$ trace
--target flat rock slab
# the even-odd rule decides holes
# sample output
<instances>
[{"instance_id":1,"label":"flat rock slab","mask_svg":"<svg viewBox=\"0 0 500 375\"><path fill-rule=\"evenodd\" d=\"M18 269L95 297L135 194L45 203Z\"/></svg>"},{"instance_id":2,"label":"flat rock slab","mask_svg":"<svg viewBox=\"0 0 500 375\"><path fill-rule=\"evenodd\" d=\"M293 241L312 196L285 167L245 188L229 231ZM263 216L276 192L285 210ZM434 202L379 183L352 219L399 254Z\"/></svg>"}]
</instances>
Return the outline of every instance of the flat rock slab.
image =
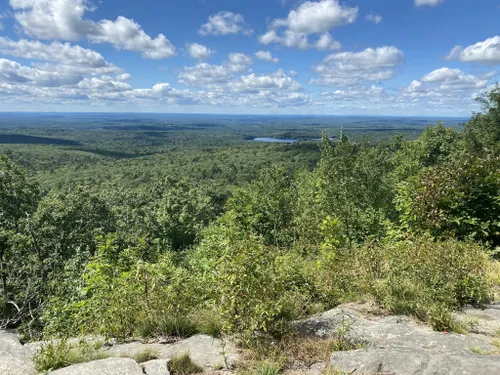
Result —
<instances>
[{"instance_id":1,"label":"flat rock slab","mask_svg":"<svg viewBox=\"0 0 500 375\"><path fill-rule=\"evenodd\" d=\"M472 331L479 334L495 336L500 332L500 301L479 309L468 308L456 314L454 316L463 321L472 325Z\"/></svg>"},{"instance_id":2,"label":"flat rock slab","mask_svg":"<svg viewBox=\"0 0 500 375\"><path fill-rule=\"evenodd\" d=\"M168 370L168 365L169 361L164 359L155 359L157 360L152 360L141 364L142 370L143 368L143 373L147 375L170 375L169 368Z\"/></svg>"},{"instance_id":3,"label":"flat rock slab","mask_svg":"<svg viewBox=\"0 0 500 375\"><path fill-rule=\"evenodd\" d=\"M407 317L401 316L364 316L356 311L340 307L297 323L296 326L303 335L310 336L328 337L339 332L339 329L345 329L347 337L358 342L364 342L367 346L387 349L396 348L405 348L417 350L423 349L431 350L435 353L444 353L467 354L471 353L471 348L475 348L485 352L493 352L499 350L491 344L491 338L478 334L463 335L433 331L430 327L420 324Z\"/></svg>"},{"instance_id":4,"label":"flat rock slab","mask_svg":"<svg viewBox=\"0 0 500 375\"><path fill-rule=\"evenodd\" d=\"M236 348L233 343L205 335L197 335L170 345L156 344L144 344L139 342L117 345L106 350L112 353L113 356L125 356L132 357L136 354L144 350L151 350L157 352L160 359L170 359L175 356L188 354L193 362L204 369L225 368L232 368L238 359L238 353Z\"/></svg>"},{"instance_id":5,"label":"flat rock slab","mask_svg":"<svg viewBox=\"0 0 500 375\"><path fill-rule=\"evenodd\" d=\"M145 375L140 365L133 360L128 358L108 358L106 359L98 360L74 365L47 373L49 375Z\"/></svg>"},{"instance_id":6,"label":"flat rock slab","mask_svg":"<svg viewBox=\"0 0 500 375\"><path fill-rule=\"evenodd\" d=\"M396 349L394 348L390 350L382 349L375 349L359 350L347 352L338 352L333 354L331 360L331 364L334 369L340 370L348 374L412 375L491 375L500 374L500 357L492 356L484 356L471 354L466 356L462 355L458 355L436 354L431 351L406 349L400 348Z\"/></svg>"},{"instance_id":7,"label":"flat rock slab","mask_svg":"<svg viewBox=\"0 0 500 375\"><path fill-rule=\"evenodd\" d=\"M21 342L20 336L16 332L3 330L0 330L0 375L35 375L36 373L31 357L31 353Z\"/></svg>"}]
</instances>

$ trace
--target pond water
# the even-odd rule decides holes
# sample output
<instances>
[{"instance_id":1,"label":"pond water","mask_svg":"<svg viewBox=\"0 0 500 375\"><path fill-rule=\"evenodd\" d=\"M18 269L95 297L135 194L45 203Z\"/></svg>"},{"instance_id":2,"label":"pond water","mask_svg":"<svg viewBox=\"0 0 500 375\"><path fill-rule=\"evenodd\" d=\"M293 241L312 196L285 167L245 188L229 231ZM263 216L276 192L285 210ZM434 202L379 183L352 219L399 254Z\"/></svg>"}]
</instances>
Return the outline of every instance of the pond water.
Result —
<instances>
[{"instance_id":1,"label":"pond water","mask_svg":"<svg viewBox=\"0 0 500 375\"><path fill-rule=\"evenodd\" d=\"M265 137L263 138L254 138L253 141L261 142L274 143L295 143L298 141L290 139L286 139L272 138Z\"/></svg>"}]
</instances>

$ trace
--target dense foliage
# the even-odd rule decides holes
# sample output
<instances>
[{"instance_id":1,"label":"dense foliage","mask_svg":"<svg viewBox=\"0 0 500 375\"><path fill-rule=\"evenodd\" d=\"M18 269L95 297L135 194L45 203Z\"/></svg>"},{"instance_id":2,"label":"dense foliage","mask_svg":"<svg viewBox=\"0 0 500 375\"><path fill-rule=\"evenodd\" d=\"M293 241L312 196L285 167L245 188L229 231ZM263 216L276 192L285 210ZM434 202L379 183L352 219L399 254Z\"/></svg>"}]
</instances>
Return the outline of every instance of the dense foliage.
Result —
<instances>
[{"instance_id":1,"label":"dense foliage","mask_svg":"<svg viewBox=\"0 0 500 375\"><path fill-rule=\"evenodd\" d=\"M212 334L237 333L244 339L268 334L279 335L286 331L289 321L352 299L371 298L391 312L410 314L431 322L438 329L453 329L450 311L468 304L480 304L489 301L490 293L486 270L492 250L500 244L500 87L483 97L484 113L475 114L461 132L439 123L426 129L418 139L405 141L399 136L386 143L353 142L344 132L333 142L325 132L320 143L320 160L316 166L308 157L299 169L282 160L271 167L264 162L250 172L260 177L241 176L234 157L221 167L213 167L211 175L197 174L186 176L158 174L157 179L144 184L103 183L63 186L45 191L5 156L0 158L0 270L1 282L0 317L2 326L23 328L26 334L73 335L93 333L124 339L137 334L144 336L171 334L185 336L201 331ZM299 159L301 150L311 149L308 142L303 146L279 146L284 153L297 152L293 157ZM239 148L214 150L222 166L222 156ZM245 151L261 150L252 146Z\"/></svg>"}]
</instances>

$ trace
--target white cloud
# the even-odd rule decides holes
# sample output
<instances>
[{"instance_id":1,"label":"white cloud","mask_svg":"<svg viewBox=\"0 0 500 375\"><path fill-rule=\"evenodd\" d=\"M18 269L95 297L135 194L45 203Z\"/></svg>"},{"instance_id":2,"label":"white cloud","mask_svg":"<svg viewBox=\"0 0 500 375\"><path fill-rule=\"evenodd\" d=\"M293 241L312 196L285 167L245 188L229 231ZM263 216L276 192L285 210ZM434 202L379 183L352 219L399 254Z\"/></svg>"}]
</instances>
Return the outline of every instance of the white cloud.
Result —
<instances>
[{"instance_id":1,"label":"white cloud","mask_svg":"<svg viewBox=\"0 0 500 375\"><path fill-rule=\"evenodd\" d=\"M116 77L117 80L122 81L127 81L131 79L133 77L130 74L126 73L122 74L121 74Z\"/></svg>"},{"instance_id":2,"label":"white cloud","mask_svg":"<svg viewBox=\"0 0 500 375\"><path fill-rule=\"evenodd\" d=\"M128 91L133 88L127 83L119 81L115 81L106 79L105 80L93 77L88 79L87 78L80 81L77 86L82 89L86 90L97 91L109 91L113 92L120 91Z\"/></svg>"},{"instance_id":3,"label":"white cloud","mask_svg":"<svg viewBox=\"0 0 500 375\"><path fill-rule=\"evenodd\" d=\"M236 73L241 73L248 69L248 68L253 62L249 56L241 53L230 53L227 60L221 65L216 65L205 63L199 63L190 67L184 67L182 71L178 72L178 81L184 85L193 86L201 86L226 82Z\"/></svg>"},{"instance_id":4,"label":"white cloud","mask_svg":"<svg viewBox=\"0 0 500 375\"><path fill-rule=\"evenodd\" d=\"M336 50L341 49L341 46L339 42L334 40L330 34L326 33L321 35L315 45L316 49L324 51L325 50Z\"/></svg>"},{"instance_id":5,"label":"white cloud","mask_svg":"<svg viewBox=\"0 0 500 375\"><path fill-rule=\"evenodd\" d=\"M293 77L297 77L298 76L298 72L294 71L295 70L290 70L288 73L289 75Z\"/></svg>"},{"instance_id":6,"label":"white cloud","mask_svg":"<svg viewBox=\"0 0 500 375\"><path fill-rule=\"evenodd\" d=\"M488 86L489 81L493 75L487 74L480 76L476 76L464 73L463 70L444 67L435 70L425 75L418 80L412 81L410 85L402 91L397 100L407 106L414 106L429 109L431 108L440 112L447 111L454 115L459 111L463 112L464 109L473 107L473 99L479 93L484 91Z\"/></svg>"},{"instance_id":7,"label":"white cloud","mask_svg":"<svg viewBox=\"0 0 500 375\"><path fill-rule=\"evenodd\" d=\"M4 37L0 37L0 52L5 55L9 55L26 59L46 61L58 64L52 67L45 65L44 70L51 70L70 71L80 74L89 74L93 75L102 74L113 74L120 73L121 69L106 61L102 55L92 50L83 48L79 46L73 46L68 43L53 42L49 44L23 39L16 41ZM34 64L41 68L44 66L40 64Z\"/></svg>"},{"instance_id":8,"label":"white cloud","mask_svg":"<svg viewBox=\"0 0 500 375\"><path fill-rule=\"evenodd\" d=\"M216 52L203 45L196 43L192 43L187 45L187 50L190 56L193 58L201 60L209 58L211 55L215 53Z\"/></svg>"},{"instance_id":9,"label":"white cloud","mask_svg":"<svg viewBox=\"0 0 500 375\"><path fill-rule=\"evenodd\" d=\"M288 14L287 18L277 19L273 20L270 26L270 30L259 37L259 41L263 44L278 43L288 47L306 49L315 47L319 49L340 49L340 44L334 40L328 32L334 28L354 23L358 14L358 7L349 7L341 5L338 0L322 0L320 1L308 1L301 4L295 9ZM318 35L318 40L313 44L309 44L308 37L311 35Z\"/></svg>"},{"instance_id":10,"label":"white cloud","mask_svg":"<svg viewBox=\"0 0 500 375\"><path fill-rule=\"evenodd\" d=\"M275 57L272 56L271 52L267 51L259 51L255 53L255 56L259 59L268 62L279 63L279 59Z\"/></svg>"},{"instance_id":11,"label":"white cloud","mask_svg":"<svg viewBox=\"0 0 500 375\"><path fill-rule=\"evenodd\" d=\"M296 10L291 11L286 19L274 19L273 24L274 28L287 27L292 31L296 33L303 33L308 35L325 33L334 28L349 24L354 23L358 14L358 8L342 6L338 0L323 0L318 2L312 1L303 2Z\"/></svg>"},{"instance_id":12,"label":"white cloud","mask_svg":"<svg viewBox=\"0 0 500 375\"><path fill-rule=\"evenodd\" d=\"M130 19L120 16L114 21L104 19L98 22L83 18L86 12L96 10L88 0L10 0L11 7L15 10L14 17L27 35L34 38L51 40L55 39L73 41L87 39L93 43L109 43L118 49L140 52L143 57L153 59L164 59L175 55L175 48L164 35L160 34L154 39L147 35L138 23Z\"/></svg>"},{"instance_id":13,"label":"white cloud","mask_svg":"<svg viewBox=\"0 0 500 375\"><path fill-rule=\"evenodd\" d=\"M465 48L461 46L455 46L446 58L448 60L459 60L463 62L481 63L490 64L500 64L500 36L496 36L487 39L484 41L469 46Z\"/></svg>"},{"instance_id":14,"label":"white cloud","mask_svg":"<svg viewBox=\"0 0 500 375\"><path fill-rule=\"evenodd\" d=\"M248 66L252 65L253 61L251 57L242 53L230 53L229 56L229 62L227 63L227 67L229 68L231 72L236 72L240 73L246 70Z\"/></svg>"},{"instance_id":15,"label":"white cloud","mask_svg":"<svg viewBox=\"0 0 500 375\"><path fill-rule=\"evenodd\" d=\"M461 69L452 69L445 67L437 69L423 76L420 81L424 83L430 83L437 84L440 90L454 90L481 89L487 86L490 75L486 75L486 78L465 74Z\"/></svg>"},{"instance_id":16,"label":"white cloud","mask_svg":"<svg viewBox=\"0 0 500 375\"><path fill-rule=\"evenodd\" d=\"M367 21L372 22L376 24L379 24L382 20L382 16L378 15L379 14L369 13L365 18Z\"/></svg>"},{"instance_id":17,"label":"white cloud","mask_svg":"<svg viewBox=\"0 0 500 375\"><path fill-rule=\"evenodd\" d=\"M349 101L367 99L379 98L388 96L387 91L383 87L374 85L368 86L364 86L360 85L346 89L341 89L330 92L322 92L321 95L323 99L328 99L338 101Z\"/></svg>"},{"instance_id":18,"label":"white cloud","mask_svg":"<svg viewBox=\"0 0 500 375\"><path fill-rule=\"evenodd\" d=\"M362 81L380 81L389 79L395 76L397 72L396 69L405 61L403 52L393 46L385 46L374 49L370 48L360 52L344 52L332 54L328 56L321 62L312 68L320 77L310 80L311 84L334 87L341 86L359 85Z\"/></svg>"},{"instance_id":19,"label":"white cloud","mask_svg":"<svg viewBox=\"0 0 500 375\"><path fill-rule=\"evenodd\" d=\"M204 36L209 35L224 35L237 34L250 35L254 30L249 29L244 19L243 15L234 13L227 11L223 11L216 14L209 16L208 22L202 25L199 31L199 34Z\"/></svg>"},{"instance_id":20,"label":"white cloud","mask_svg":"<svg viewBox=\"0 0 500 375\"><path fill-rule=\"evenodd\" d=\"M249 75L239 77L237 80L229 82L228 86L231 90L239 92L258 92L264 90L282 90L290 92L295 92L302 91L302 86L284 73L282 69L270 74L264 74L258 75L253 73Z\"/></svg>"},{"instance_id":21,"label":"white cloud","mask_svg":"<svg viewBox=\"0 0 500 375\"><path fill-rule=\"evenodd\" d=\"M436 6L444 2L444 0L415 0L414 2L415 6L419 7L420 6L432 6L430 7Z\"/></svg>"},{"instance_id":22,"label":"white cloud","mask_svg":"<svg viewBox=\"0 0 500 375\"><path fill-rule=\"evenodd\" d=\"M74 74L67 74L55 72L48 72L22 65L17 62L2 58L0 58L0 82L12 84L17 84L52 87L77 84L81 80L81 76Z\"/></svg>"}]
</instances>

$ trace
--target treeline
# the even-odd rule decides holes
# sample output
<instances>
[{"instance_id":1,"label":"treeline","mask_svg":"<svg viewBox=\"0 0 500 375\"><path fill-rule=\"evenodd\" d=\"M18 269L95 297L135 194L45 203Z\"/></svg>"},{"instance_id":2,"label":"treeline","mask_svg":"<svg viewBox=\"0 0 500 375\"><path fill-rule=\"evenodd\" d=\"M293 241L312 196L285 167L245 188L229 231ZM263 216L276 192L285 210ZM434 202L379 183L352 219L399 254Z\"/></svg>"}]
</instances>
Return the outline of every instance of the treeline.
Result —
<instances>
[{"instance_id":1,"label":"treeline","mask_svg":"<svg viewBox=\"0 0 500 375\"><path fill-rule=\"evenodd\" d=\"M415 142L395 137L388 146L353 142L343 133L335 143L323 134L320 163L312 170L291 171L278 165L266 169L258 180L232 190L223 184L200 184L195 180L167 178L142 189L81 187L44 192L5 156L0 159L0 262L1 283L0 314L2 327L19 327L28 335L75 335L93 333L124 339L133 336L175 335L237 333L244 339L283 334L291 320L352 300L369 297L391 312L409 314L430 322L436 329L457 330L451 311L464 305L485 303L492 297L488 269L495 248L500 245L500 87L496 87L482 99L484 111L476 114L460 131L439 124L428 128Z\"/></svg>"}]
</instances>

